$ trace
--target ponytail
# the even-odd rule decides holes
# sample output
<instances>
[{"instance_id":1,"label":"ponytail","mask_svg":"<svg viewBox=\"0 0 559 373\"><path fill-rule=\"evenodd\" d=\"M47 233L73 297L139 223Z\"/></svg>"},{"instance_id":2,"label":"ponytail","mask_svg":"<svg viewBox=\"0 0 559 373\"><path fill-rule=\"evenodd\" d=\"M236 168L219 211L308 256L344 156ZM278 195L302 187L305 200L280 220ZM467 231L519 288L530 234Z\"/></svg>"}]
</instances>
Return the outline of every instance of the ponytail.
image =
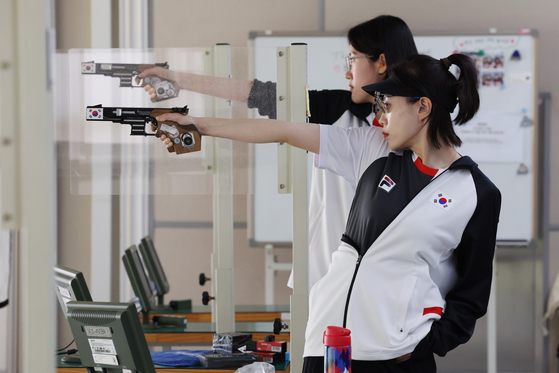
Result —
<instances>
[{"instance_id":1,"label":"ponytail","mask_svg":"<svg viewBox=\"0 0 559 373\"><path fill-rule=\"evenodd\" d=\"M461 125L471 120L479 109L480 101L478 90L477 70L474 61L468 56L461 54L454 54L447 57L447 60L451 63L457 66L460 70L460 74L459 78L454 85L459 104L459 110L454 120L454 124Z\"/></svg>"}]
</instances>

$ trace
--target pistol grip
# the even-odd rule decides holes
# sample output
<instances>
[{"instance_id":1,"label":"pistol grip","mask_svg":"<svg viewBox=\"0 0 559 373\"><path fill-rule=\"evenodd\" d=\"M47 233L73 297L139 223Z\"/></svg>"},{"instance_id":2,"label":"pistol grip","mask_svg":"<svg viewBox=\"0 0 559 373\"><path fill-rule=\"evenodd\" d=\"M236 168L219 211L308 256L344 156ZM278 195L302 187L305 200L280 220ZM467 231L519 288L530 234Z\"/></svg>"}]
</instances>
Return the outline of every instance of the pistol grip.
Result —
<instances>
[{"instance_id":1,"label":"pistol grip","mask_svg":"<svg viewBox=\"0 0 559 373\"><path fill-rule=\"evenodd\" d=\"M201 151L201 141L202 137L194 125L184 125L176 124L177 128L178 128L180 133L179 137L181 140L179 144L175 143L174 148L177 155L192 152Z\"/></svg>"},{"instance_id":2,"label":"pistol grip","mask_svg":"<svg viewBox=\"0 0 559 373\"><path fill-rule=\"evenodd\" d=\"M155 96L150 99L152 103L158 102L177 97L180 90L178 83L174 81L165 79L155 75L151 75L141 79L136 76L136 83L142 87L142 88L149 84L155 89Z\"/></svg>"},{"instance_id":3,"label":"pistol grip","mask_svg":"<svg viewBox=\"0 0 559 373\"><path fill-rule=\"evenodd\" d=\"M175 152L178 154L182 154L201 150L201 136L194 125L181 125L172 121L164 121L158 125L156 137L160 138L163 133L173 142L173 146L167 148L169 153Z\"/></svg>"}]
</instances>

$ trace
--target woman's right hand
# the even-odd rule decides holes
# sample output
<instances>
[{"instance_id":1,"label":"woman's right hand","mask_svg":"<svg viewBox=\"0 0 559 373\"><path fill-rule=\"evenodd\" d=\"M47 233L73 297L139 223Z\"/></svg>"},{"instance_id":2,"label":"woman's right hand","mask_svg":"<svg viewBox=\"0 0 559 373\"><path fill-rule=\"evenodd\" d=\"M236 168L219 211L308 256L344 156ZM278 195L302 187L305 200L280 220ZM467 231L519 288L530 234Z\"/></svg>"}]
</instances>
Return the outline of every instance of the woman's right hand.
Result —
<instances>
[{"instance_id":1,"label":"woman's right hand","mask_svg":"<svg viewBox=\"0 0 559 373\"><path fill-rule=\"evenodd\" d=\"M161 135L160 139L167 148L169 148L173 146L173 142L165 135Z\"/></svg>"},{"instance_id":2,"label":"woman's right hand","mask_svg":"<svg viewBox=\"0 0 559 373\"><path fill-rule=\"evenodd\" d=\"M170 147L172 146L172 142L170 140L166 135L162 133L160 137L158 138L167 146L165 147ZM151 123L151 128L152 132L156 132L157 130L157 128L152 124Z\"/></svg>"},{"instance_id":3,"label":"woman's right hand","mask_svg":"<svg viewBox=\"0 0 559 373\"><path fill-rule=\"evenodd\" d=\"M149 76L156 76L165 80L170 81L168 80L176 81L176 73L167 69L158 66L151 68L147 69L140 73L137 77L143 79ZM157 97L155 89L152 85L148 83L142 88L147 92L151 100L158 98Z\"/></svg>"},{"instance_id":4,"label":"woman's right hand","mask_svg":"<svg viewBox=\"0 0 559 373\"><path fill-rule=\"evenodd\" d=\"M195 121L193 116L188 115L184 115L176 113L168 113L159 115L156 119L158 123L162 123L165 121L171 121L176 123L180 125L196 125ZM162 133L160 139L165 145L168 149L174 145L172 140ZM152 129L155 130L155 128Z\"/></svg>"}]
</instances>

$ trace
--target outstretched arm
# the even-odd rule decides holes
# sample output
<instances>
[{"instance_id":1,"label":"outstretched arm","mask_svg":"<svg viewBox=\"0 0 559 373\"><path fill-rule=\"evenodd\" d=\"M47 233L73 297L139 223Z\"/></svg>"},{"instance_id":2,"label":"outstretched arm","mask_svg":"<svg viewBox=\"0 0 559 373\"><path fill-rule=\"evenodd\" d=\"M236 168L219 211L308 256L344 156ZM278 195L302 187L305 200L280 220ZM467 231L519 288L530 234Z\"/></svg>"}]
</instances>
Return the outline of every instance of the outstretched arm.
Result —
<instances>
[{"instance_id":1,"label":"outstretched arm","mask_svg":"<svg viewBox=\"0 0 559 373\"><path fill-rule=\"evenodd\" d=\"M179 84L180 88L229 100L240 102L247 102L253 81L228 78L224 78L201 75L183 72L178 72L158 67L154 67L143 71L138 77L143 79L147 76L154 75L163 78L176 81ZM144 88L152 98L156 95L153 87L148 84Z\"/></svg>"},{"instance_id":2,"label":"outstretched arm","mask_svg":"<svg viewBox=\"0 0 559 373\"><path fill-rule=\"evenodd\" d=\"M197 128L201 135L217 137L252 143L261 143L284 142L296 147L318 154L319 153L320 135L319 125L311 123L294 123L282 121L266 119L231 119L209 118L196 118L188 115L174 114L164 114L156 118L159 123L166 120L176 122L183 125L193 124ZM162 136L161 139L167 145L171 145L170 140Z\"/></svg>"}]
</instances>

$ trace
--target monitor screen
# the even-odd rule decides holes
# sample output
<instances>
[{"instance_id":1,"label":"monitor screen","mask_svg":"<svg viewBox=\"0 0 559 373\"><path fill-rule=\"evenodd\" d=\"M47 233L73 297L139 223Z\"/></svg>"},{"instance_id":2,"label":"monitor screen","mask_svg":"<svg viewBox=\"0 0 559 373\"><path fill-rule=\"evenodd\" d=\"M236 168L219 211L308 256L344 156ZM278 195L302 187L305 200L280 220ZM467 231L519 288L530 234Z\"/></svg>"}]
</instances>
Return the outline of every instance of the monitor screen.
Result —
<instances>
[{"instance_id":1,"label":"monitor screen","mask_svg":"<svg viewBox=\"0 0 559 373\"><path fill-rule=\"evenodd\" d=\"M135 294L139 298L142 308L142 313L147 314L155 307L155 296L149 280L142 264L136 245L133 245L126 249L122 258L125 269Z\"/></svg>"},{"instance_id":2,"label":"monitor screen","mask_svg":"<svg viewBox=\"0 0 559 373\"><path fill-rule=\"evenodd\" d=\"M155 373L155 369L135 306L131 303L78 302L68 302L67 316L76 344L81 356L81 366L98 370L102 368L109 368L117 370L125 369L143 373Z\"/></svg>"},{"instance_id":3,"label":"monitor screen","mask_svg":"<svg viewBox=\"0 0 559 373\"><path fill-rule=\"evenodd\" d=\"M156 290L159 300L158 304L163 304L163 295L169 292L170 287L165 274L157 253L150 237L148 236L142 238L139 248L142 258L150 279L154 282Z\"/></svg>"},{"instance_id":4,"label":"monitor screen","mask_svg":"<svg viewBox=\"0 0 559 373\"><path fill-rule=\"evenodd\" d=\"M86 282L82 273L59 265L54 265L54 283L55 291L61 307L64 314L66 314L67 310L66 304L71 301L92 301L92 298L88 289Z\"/></svg>"}]
</instances>

